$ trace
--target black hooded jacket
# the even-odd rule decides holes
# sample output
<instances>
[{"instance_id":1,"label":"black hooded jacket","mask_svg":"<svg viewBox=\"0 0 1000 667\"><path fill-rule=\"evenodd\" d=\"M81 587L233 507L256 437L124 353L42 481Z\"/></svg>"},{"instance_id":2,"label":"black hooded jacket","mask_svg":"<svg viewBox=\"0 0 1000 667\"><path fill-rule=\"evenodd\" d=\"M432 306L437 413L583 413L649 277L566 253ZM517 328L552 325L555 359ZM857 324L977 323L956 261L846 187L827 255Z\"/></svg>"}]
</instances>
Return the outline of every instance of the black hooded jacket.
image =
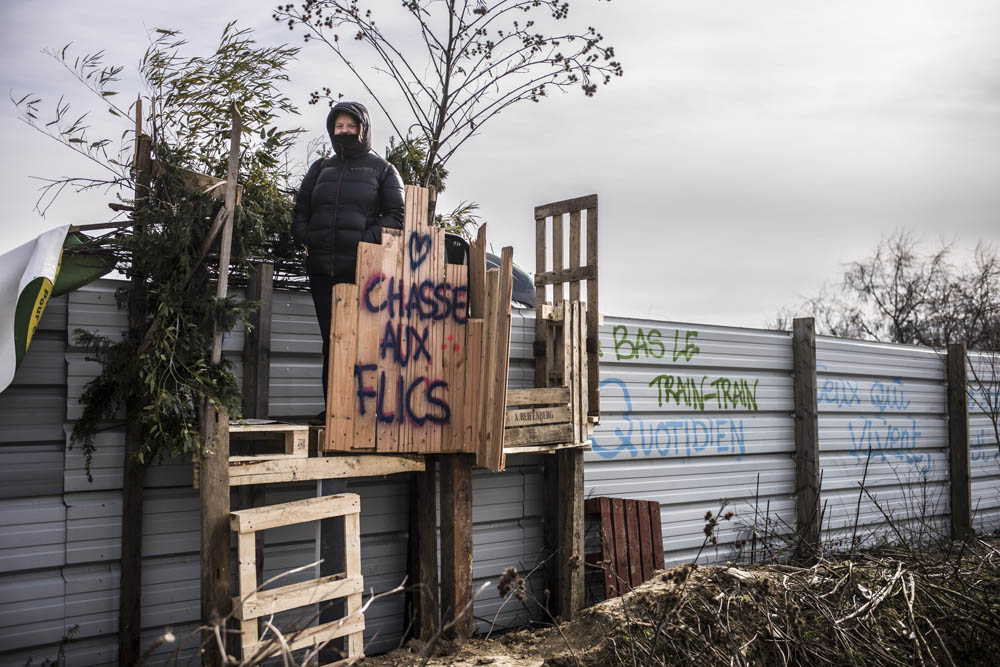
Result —
<instances>
[{"instance_id":1,"label":"black hooded jacket","mask_svg":"<svg viewBox=\"0 0 1000 667\"><path fill-rule=\"evenodd\" d=\"M403 183L396 169L384 159L371 151L371 129L368 111L362 104L355 102L341 102L334 106L327 118L327 127L336 155L315 161L308 170L296 199L292 229L293 240L308 247L307 273L332 276L336 282L354 282L358 242L380 243L382 227L403 229L404 196ZM334 124L337 113L348 112L359 122L360 134L356 146L334 141Z\"/></svg>"}]
</instances>

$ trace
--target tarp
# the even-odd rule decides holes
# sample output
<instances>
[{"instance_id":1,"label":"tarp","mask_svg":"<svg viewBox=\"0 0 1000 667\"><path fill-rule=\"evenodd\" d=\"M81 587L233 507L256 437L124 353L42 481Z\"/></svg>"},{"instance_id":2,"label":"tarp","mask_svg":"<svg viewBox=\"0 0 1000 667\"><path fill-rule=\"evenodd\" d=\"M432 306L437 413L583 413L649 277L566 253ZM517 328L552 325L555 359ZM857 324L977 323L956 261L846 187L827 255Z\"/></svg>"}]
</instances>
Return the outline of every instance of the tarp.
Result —
<instances>
[{"instance_id":1,"label":"tarp","mask_svg":"<svg viewBox=\"0 0 1000 667\"><path fill-rule=\"evenodd\" d=\"M31 241L0 255L0 392L7 388L23 358L40 319L51 296L53 285L58 275L64 243L70 225L62 225L46 232Z\"/></svg>"}]
</instances>

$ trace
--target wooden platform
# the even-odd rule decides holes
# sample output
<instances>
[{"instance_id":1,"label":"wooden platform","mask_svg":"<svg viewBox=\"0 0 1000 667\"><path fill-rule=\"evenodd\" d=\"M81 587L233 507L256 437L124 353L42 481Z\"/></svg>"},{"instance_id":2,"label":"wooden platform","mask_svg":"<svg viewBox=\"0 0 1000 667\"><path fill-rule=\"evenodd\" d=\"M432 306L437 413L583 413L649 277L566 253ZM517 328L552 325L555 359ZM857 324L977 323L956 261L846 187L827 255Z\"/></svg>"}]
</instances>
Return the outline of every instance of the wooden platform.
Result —
<instances>
[{"instance_id":1,"label":"wooden platform","mask_svg":"<svg viewBox=\"0 0 1000 667\"><path fill-rule=\"evenodd\" d=\"M263 423L248 423L234 422L229 424L229 436L231 443L238 443L253 452L229 456L228 474L230 487L249 485L376 476L421 471L425 469L423 456L413 456L370 454L335 454L319 455L317 443L323 440L323 428L305 425L279 422ZM270 444L272 449L276 440L281 451L254 451L258 446ZM199 465L194 465L194 487L199 488Z\"/></svg>"}]
</instances>

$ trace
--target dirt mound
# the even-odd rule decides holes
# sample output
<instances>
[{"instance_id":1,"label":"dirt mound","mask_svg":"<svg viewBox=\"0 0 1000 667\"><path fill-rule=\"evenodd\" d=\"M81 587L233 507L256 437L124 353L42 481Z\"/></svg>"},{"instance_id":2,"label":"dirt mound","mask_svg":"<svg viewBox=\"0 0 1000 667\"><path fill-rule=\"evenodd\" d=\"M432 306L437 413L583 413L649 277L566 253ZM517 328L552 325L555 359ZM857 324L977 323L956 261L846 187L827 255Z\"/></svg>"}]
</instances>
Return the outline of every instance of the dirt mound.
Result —
<instances>
[{"instance_id":1,"label":"dirt mound","mask_svg":"<svg viewBox=\"0 0 1000 667\"><path fill-rule=\"evenodd\" d=\"M624 665L829 665L850 664L993 665L1000 650L1000 539L948 544L914 551L884 550L842 560L823 560L809 568L787 565L745 566L681 566L659 573L629 594L590 607L571 623L509 633L501 637L435 645L430 665L527 665L549 667ZM365 660L365 664L389 666L419 664L424 646L417 644L386 655Z\"/></svg>"}]
</instances>

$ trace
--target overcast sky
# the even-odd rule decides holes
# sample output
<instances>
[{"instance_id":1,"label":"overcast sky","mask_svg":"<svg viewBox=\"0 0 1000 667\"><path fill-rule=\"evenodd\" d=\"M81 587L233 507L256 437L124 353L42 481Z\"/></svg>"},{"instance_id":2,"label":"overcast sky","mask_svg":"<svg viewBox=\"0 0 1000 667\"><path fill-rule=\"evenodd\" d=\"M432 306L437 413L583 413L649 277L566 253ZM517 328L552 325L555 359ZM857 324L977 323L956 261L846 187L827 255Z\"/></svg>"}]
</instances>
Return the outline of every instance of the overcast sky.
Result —
<instances>
[{"instance_id":1,"label":"overcast sky","mask_svg":"<svg viewBox=\"0 0 1000 667\"><path fill-rule=\"evenodd\" d=\"M578 91L510 109L455 155L442 207L467 199L480 203L493 248L514 244L516 263L533 270L533 206L595 192L600 196L601 309L605 314L756 327L841 274L845 262L867 256L881 237L907 227L931 244L942 238L955 243L960 259L978 242L1000 243L1000 2L896 0L830 2L774 1L574 0L570 20L582 28L594 24L615 47L626 73L589 100ZM2 87L17 97L33 91L53 104L65 92L78 110L100 109L42 48L73 44L82 52L105 49L108 61L128 67L121 91L136 91L135 66L146 47L148 28L182 29L194 53L208 53L229 18L257 29L260 42L271 44L302 39L271 20L272 1L174 0L170 3L106 0L91 2L6 0L0 9ZM87 175L91 167L19 121L12 103L1 105L0 253L56 225L106 220L106 196L63 195L43 219L33 210L38 183L29 176ZM286 90L303 112L297 123L322 132L326 109L306 104L309 91L326 85L370 103L321 44L304 47ZM388 124L375 116L375 147L381 149L388 142ZM398 10L397 0L379 0L384 17Z\"/></svg>"}]
</instances>

